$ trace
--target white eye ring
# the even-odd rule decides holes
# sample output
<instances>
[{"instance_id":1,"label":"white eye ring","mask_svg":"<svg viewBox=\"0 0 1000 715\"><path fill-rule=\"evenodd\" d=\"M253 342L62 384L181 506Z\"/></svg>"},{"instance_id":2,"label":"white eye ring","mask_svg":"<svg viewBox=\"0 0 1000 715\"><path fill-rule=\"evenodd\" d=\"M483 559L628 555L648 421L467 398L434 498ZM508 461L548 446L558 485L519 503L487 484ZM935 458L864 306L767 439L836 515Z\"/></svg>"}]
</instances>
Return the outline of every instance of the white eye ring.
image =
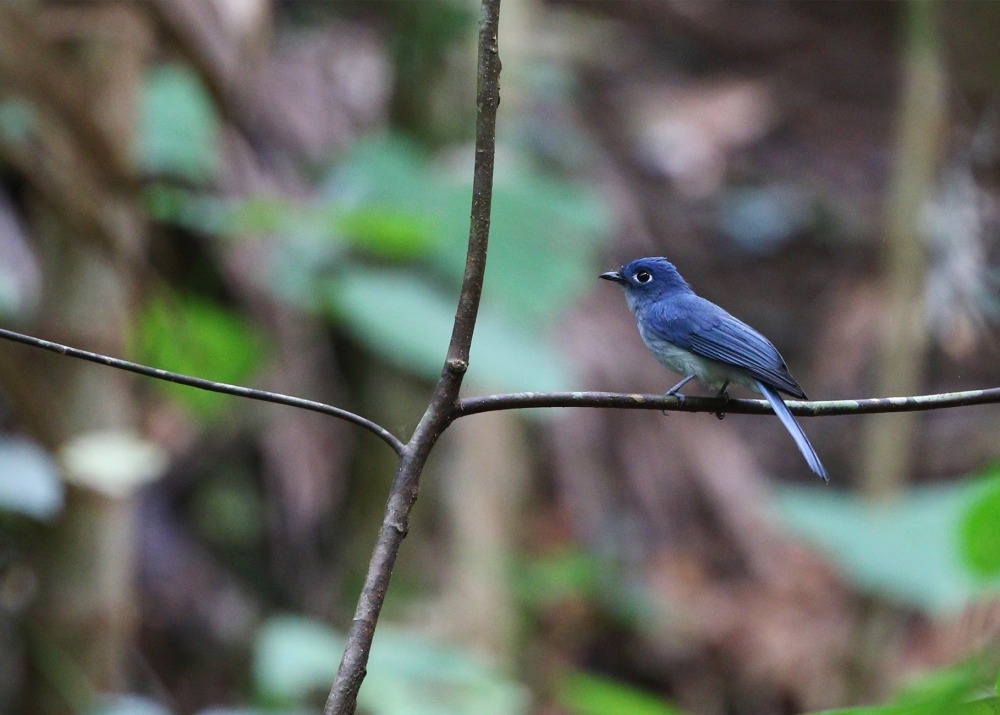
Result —
<instances>
[{"instance_id":1,"label":"white eye ring","mask_svg":"<svg viewBox=\"0 0 1000 715\"><path fill-rule=\"evenodd\" d=\"M639 270L634 276L634 278L638 283L643 284L649 283L652 279L651 275L648 271L644 270Z\"/></svg>"}]
</instances>

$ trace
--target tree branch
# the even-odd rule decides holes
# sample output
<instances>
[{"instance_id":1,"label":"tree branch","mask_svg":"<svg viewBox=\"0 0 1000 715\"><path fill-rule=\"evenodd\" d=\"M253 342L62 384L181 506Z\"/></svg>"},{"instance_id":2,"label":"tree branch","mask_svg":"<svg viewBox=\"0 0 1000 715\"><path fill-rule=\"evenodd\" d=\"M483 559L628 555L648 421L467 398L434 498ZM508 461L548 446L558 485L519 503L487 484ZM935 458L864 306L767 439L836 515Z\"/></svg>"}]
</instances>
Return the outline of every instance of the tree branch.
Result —
<instances>
[{"instance_id":1,"label":"tree branch","mask_svg":"<svg viewBox=\"0 0 1000 715\"><path fill-rule=\"evenodd\" d=\"M465 271L447 356L433 396L411 439L401 454L379 533L340 666L324 708L324 715L350 715L355 712L357 695L364 677L375 629L401 542L407 533L409 516L418 494L419 480L427 459L436 441L456 416L459 392L469 361L469 353L483 286L489 234L494 162L496 113L499 102L499 82L500 66L497 35L500 0L482 0L478 48L477 77L477 110L474 172L469 237Z\"/></svg>"},{"instance_id":2,"label":"tree branch","mask_svg":"<svg viewBox=\"0 0 1000 715\"><path fill-rule=\"evenodd\" d=\"M398 454L402 453L404 445L395 435L373 421L338 407L314 401L272 392L212 381L159 369L60 344L0 328L0 338L64 355L131 372L152 378L214 392L290 406L324 414L356 424L374 434L387 444Z\"/></svg>"},{"instance_id":3,"label":"tree branch","mask_svg":"<svg viewBox=\"0 0 1000 715\"><path fill-rule=\"evenodd\" d=\"M665 411L753 414L774 414L766 400L746 399L733 399L725 400L714 397L685 396L683 400L661 394L633 394L602 392L519 392L461 399L457 404L455 418L487 412L513 409L571 407L642 409ZM788 401L787 405L793 414L801 416L825 416L909 412L977 405L1000 403L1000 387L986 389L918 396L819 401Z\"/></svg>"}]
</instances>

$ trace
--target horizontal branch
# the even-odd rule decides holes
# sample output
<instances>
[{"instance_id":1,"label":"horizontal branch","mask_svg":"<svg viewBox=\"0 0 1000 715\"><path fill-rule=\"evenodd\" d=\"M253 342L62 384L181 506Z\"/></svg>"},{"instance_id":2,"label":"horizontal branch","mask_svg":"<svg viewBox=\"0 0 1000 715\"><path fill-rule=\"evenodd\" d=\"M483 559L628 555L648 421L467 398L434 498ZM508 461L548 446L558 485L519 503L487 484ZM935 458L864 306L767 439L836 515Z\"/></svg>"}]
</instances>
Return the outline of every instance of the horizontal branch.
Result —
<instances>
[{"instance_id":1,"label":"horizontal branch","mask_svg":"<svg viewBox=\"0 0 1000 715\"><path fill-rule=\"evenodd\" d=\"M659 394L588 392L520 392L459 399L455 407L453 418L495 411L519 409L576 407L743 414L771 414L772 410L766 401L753 399L731 399L727 401L714 397L687 396L682 399ZM145 376L209 391L290 406L332 416L360 426L379 437L399 455L405 446L395 435L373 421L338 407L297 397L202 379L147 366L79 349L0 328L0 338L64 355L128 371ZM790 411L797 416L828 416L919 411L1000 403L1000 387L977 390L917 396L823 401L787 401Z\"/></svg>"},{"instance_id":2,"label":"horizontal branch","mask_svg":"<svg viewBox=\"0 0 1000 715\"><path fill-rule=\"evenodd\" d=\"M659 394L632 394L601 392L522 392L460 399L456 407L456 417L502 410L534 408L575 407L659 410L666 411L753 414L773 414L772 410L766 400L746 399L733 399L725 400L715 397L686 396L681 398ZM793 414L801 416L826 416L919 411L985 404L1000 403L1000 387L979 390L906 397L872 398L855 400L807 401L788 401L787 405Z\"/></svg>"},{"instance_id":3,"label":"horizontal branch","mask_svg":"<svg viewBox=\"0 0 1000 715\"><path fill-rule=\"evenodd\" d=\"M403 449L403 443L394 435L384 428L368 419L338 407L297 397L202 379L147 366L71 347L0 328L0 338L60 354L135 373L148 377L209 391L299 408L331 416L357 425L376 435L386 443L399 455Z\"/></svg>"}]
</instances>

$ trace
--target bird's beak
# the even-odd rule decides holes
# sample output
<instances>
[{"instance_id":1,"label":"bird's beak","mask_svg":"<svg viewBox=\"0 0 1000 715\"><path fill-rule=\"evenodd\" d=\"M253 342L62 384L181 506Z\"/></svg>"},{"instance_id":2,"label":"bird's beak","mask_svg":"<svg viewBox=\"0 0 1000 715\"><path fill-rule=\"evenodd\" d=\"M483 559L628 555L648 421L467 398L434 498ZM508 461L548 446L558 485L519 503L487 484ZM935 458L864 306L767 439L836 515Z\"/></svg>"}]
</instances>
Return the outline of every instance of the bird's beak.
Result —
<instances>
[{"instance_id":1,"label":"bird's beak","mask_svg":"<svg viewBox=\"0 0 1000 715\"><path fill-rule=\"evenodd\" d=\"M621 283L625 280L620 271L609 271L599 275L599 278L615 282Z\"/></svg>"}]
</instances>

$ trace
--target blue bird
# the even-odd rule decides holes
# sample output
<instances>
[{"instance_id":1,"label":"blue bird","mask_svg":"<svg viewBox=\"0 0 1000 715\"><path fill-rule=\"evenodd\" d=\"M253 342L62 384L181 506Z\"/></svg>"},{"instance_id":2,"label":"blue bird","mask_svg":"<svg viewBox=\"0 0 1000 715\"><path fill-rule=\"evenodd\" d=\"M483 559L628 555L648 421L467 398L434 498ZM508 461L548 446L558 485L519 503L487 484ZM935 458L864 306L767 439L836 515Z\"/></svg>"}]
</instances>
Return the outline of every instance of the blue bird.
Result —
<instances>
[{"instance_id":1,"label":"blue bird","mask_svg":"<svg viewBox=\"0 0 1000 715\"><path fill-rule=\"evenodd\" d=\"M695 377L722 397L728 397L727 389L730 384L740 385L764 396L791 436L811 469L824 480L828 481L827 473L810 442L780 396L778 391L807 400L804 392L789 372L783 359L771 342L758 332L713 303L696 295L672 264L661 256L635 259L619 270L602 273L600 278L618 283L623 287L628 305L635 317L642 340L655 358L666 368L684 377L666 393L683 399L680 389Z\"/></svg>"}]
</instances>

